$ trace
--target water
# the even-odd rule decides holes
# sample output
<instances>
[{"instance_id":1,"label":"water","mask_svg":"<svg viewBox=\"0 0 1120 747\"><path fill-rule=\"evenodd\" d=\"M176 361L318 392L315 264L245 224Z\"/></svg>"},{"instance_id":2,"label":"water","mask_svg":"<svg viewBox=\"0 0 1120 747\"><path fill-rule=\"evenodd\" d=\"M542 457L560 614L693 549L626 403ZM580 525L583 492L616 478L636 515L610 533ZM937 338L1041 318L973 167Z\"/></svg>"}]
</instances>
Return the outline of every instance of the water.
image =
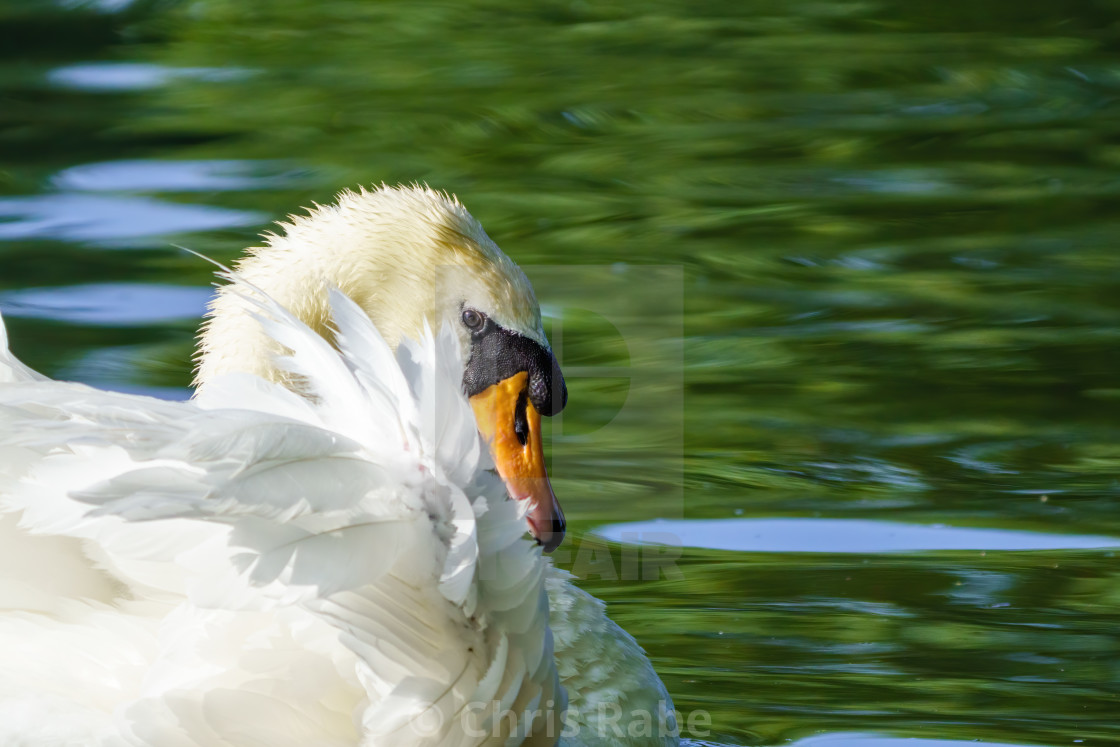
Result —
<instances>
[{"instance_id":1,"label":"water","mask_svg":"<svg viewBox=\"0 0 1120 747\"><path fill-rule=\"evenodd\" d=\"M356 184L421 180L456 193L537 284L570 385L570 406L550 430L557 490L576 531L561 556L647 649L682 710L709 710L714 744L1109 744L1118 740L1120 571L1110 545L1120 534L1120 230L1120 14L1114 2L853 1L452 3L277 0L271 3L5 0L0 9L0 301L20 356L48 374L130 391L185 397L192 340L211 270L176 243L230 261L271 221ZM603 525L658 520L688 546L617 545Z\"/></svg>"},{"instance_id":2,"label":"water","mask_svg":"<svg viewBox=\"0 0 1120 747\"><path fill-rule=\"evenodd\" d=\"M917 525L877 520L802 518L725 518L664 520L613 524L597 527L593 533L609 540L632 545L659 545L665 547L691 547L752 552L854 553L858 554L953 550L1011 550L1120 549L1120 537L1049 533L973 527L964 528L941 525Z\"/></svg>"}]
</instances>

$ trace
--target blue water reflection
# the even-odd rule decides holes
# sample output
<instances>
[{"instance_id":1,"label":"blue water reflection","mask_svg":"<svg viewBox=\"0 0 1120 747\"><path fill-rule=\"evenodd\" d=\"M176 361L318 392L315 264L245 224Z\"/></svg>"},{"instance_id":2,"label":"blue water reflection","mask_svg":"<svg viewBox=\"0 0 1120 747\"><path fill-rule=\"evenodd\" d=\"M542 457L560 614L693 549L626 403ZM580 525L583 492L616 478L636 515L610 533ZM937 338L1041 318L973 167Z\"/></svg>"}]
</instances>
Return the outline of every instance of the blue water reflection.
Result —
<instances>
[{"instance_id":1,"label":"blue water reflection","mask_svg":"<svg viewBox=\"0 0 1120 747\"><path fill-rule=\"evenodd\" d=\"M627 543L645 543L748 552L861 553L888 553L951 550L1054 550L1120 548L1120 537L1062 534L992 528L956 527L858 519L799 518L730 518L705 520L659 520L612 524L596 528L595 533L609 540Z\"/></svg>"},{"instance_id":2,"label":"blue water reflection","mask_svg":"<svg viewBox=\"0 0 1120 747\"><path fill-rule=\"evenodd\" d=\"M211 293L211 288L154 284L97 283L62 287L21 289L0 293L0 310L5 316L52 320L76 324L106 326L146 326L168 321L197 319L201 317Z\"/></svg>"},{"instance_id":3,"label":"blue water reflection","mask_svg":"<svg viewBox=\"0 0 1120 747\"><path fill-rule=\"evenodd\" d=\"M282 162L255 162L226 159L173 161L157 160L124 160L83 164L62 170L51 179L52 187L63 191L180 192L211 191L234 191L288 186L296 180L296 172Z\"/></svg>"},{"instance_id":4,"label":"blue water reflection","mask_svg":"<svg viewBox=\"0 0 1120 747\"><path fill-rule=\"evenodd\" d=\"M871 734L849 733L831 733L805 738L792 743L790 747L833 747L834 745L842 747L1028 747L1020 744L998 742L984 742L976 740L959 740L893 737Z\"/></svg>"},{"instance_id":5,"label":"blue water reflection","mask_svg":"<svg viewBox=\"0 0 1120 747\"><path fill-rule=\"evenodd\" d=\"M51 239L111 246L120 240L256 225L265 221L268 217L261 213L202 205L171 203L143 197L78 194L47 194L43 195L0 199L0 241L35 239Z\"/></svg>"},{"instance_id":6,"label":"blue water reflection","mask_svg":"<svg viewBox=\"0 0 1120 747\"><path fill-rule=\"evenodd\" d=\"M114 93L128 91L139 91L158 88L176 80L191 79L213 82L240 80L250 75L250 71L203 67L175 68L154 64L134 63L98 62L71 65L54 69L47 74L48 82L58 87L75 89L92 93Z\"/></svg>"}]
</instances>

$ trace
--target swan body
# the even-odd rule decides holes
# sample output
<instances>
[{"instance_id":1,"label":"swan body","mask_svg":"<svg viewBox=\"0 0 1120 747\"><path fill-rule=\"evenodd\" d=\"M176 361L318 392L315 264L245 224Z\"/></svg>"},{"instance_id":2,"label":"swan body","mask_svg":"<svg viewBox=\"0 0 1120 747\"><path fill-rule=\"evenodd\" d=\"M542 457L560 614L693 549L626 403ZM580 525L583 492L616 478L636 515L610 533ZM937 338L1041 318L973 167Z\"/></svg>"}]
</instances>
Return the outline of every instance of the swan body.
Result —
<instances>
[{"instance_id":1,"label":"swan body","mask_svg":"<svg viewBox=\"0 0 1120 747\"><path fill-rule=\"evenodd\" d=\"M672 703L636 642L606 617L602 603L576 588L524 534L536 508L535 498L520 500L478 429L479 399L463 397L465 375L495 343L453 324L468 302L517 345L547 345L527 281L457 203L427 189L385 189L353 195L290 226L279 253L261 250L224 285L203 338L199 393L191 402L169 402L47 380L12 356L0 321L0 744L207 747L258 745L675 745ZM337 273L381 247L359 237L392 236L394 262L427 281L398 281L382 256L350 287ZM456 240L445 278L455 293L428 293L433 268L448 258L432 237ZM313 262L300 253L306 240L324 247L350 246L354 259ZM397 293L367 286L377 278L409 286L410 306ZM519 408L532 397L550 407L523 370ZM653 715L653 728L628 729L631 714ZM303 294L291 275L306 272Z\"/></svg>"}]
</instances>

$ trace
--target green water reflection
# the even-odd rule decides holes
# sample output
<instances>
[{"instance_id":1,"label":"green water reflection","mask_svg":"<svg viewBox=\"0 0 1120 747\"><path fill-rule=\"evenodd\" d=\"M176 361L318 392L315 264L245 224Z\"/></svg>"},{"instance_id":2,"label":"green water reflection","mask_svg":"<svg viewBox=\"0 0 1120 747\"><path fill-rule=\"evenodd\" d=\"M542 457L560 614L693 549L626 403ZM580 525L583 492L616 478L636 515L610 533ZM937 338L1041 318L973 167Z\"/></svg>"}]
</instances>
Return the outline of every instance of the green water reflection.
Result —
<instances>
[{"instance_id":1,"label":"green water reflection","mask_svg":"<svg viewBox=\"0 0 1120 747\"><path fill-rule=\"evenodd\" d=\"M1115 743L1120 692L1117 560L1105 551L967 552L853 556L685 551L673 578L621 581L606 571L624 551L585 535L604 522L669 517L834 517L1120 536L1120 220L1120 7L1114 2L819 2L371 2L348 0L66 2L0 1L0 294L33 287L74 302L76 285L206 286L210 268L170 246L178 242L228 261L271 220L355 184L422 180L459 194L496 240L529 271L561 337L572 402L553 432L557 486L576 531L569 560L650 652L681 708L712 711L715 742L772 744L826 730L1036 744ZM195 319L187 312L152 323L140 312L107 321L95 294L78 321L0 295L18 353L48 374L169 395L186 387ZM674 290L644 274L653 266L675 273Z\"/></svg>"}]
</instances>

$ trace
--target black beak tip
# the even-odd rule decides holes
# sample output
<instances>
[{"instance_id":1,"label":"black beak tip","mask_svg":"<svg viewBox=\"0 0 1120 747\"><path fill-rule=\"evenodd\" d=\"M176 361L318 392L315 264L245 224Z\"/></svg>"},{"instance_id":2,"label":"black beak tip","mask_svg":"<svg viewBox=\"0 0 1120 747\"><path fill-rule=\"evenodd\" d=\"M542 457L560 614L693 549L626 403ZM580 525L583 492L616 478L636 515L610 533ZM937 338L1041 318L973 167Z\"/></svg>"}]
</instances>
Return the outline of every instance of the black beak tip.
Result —
<instances>
[{"instance_id":1,"label":"black beak tip","mask_svg":"<svg viewBox=\"0 0 1120 747\"><path fill-rule=\"evenodd\" d=\"M562 517L554 517L551 522L550 531L546 541L542 541L539 537L535 538L538 545L541 545L544 553L549 554L556 550L563 543L566 533L566 520Z\"/></svg>"}]
</instances>

